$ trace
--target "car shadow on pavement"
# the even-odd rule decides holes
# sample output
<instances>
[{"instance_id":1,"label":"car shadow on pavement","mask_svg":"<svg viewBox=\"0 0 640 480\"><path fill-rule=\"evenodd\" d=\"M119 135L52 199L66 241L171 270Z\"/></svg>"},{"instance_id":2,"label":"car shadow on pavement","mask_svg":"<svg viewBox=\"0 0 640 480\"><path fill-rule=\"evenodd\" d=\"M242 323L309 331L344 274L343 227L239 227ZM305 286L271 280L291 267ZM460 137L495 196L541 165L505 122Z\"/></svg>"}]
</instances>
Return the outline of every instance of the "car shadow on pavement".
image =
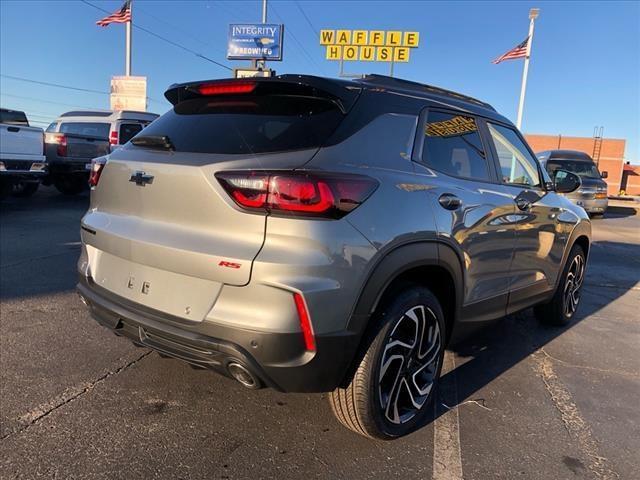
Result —
<instances>
[{"instance_id":1,"label":"car shadow on pavement","mask_svg":"<svg viewBox=\"0 0 640 480\"><path fill-rule=\"evenodd\" d=\"M476 398L475 395L484 387L519 363L542 349L552 341L627 293L640 282L640 268L629 265L629 257L636 263L640 257L640 245L606 241L597 243L593 248L603 249L608 252L624 252L628 255L608 255L605 262L601 254L594 260L592 252L591 264L584 283L582 302L572 322L564 327L557 327L541 324L534 316L532 308L506 317L488 325L462 341L448 348L461 360L455 369L443 374L440 381L440 390L434 416L425 420L424 426L442 416L449 410L469 400L477 402L484 406L485 398ZM607 278L606 273L620 271L619 266L624 264L626 274L616 279Z\"/></svg>"}]
</instances>

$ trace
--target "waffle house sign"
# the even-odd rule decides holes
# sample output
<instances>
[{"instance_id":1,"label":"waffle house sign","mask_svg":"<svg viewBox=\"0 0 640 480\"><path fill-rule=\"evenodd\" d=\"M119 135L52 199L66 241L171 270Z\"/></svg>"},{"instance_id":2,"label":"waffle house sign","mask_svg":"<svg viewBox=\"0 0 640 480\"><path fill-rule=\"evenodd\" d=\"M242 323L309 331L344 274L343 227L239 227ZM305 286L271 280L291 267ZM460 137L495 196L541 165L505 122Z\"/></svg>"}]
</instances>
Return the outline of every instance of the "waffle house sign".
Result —
<instances>
[{"instance_id":1,"label":"waffle house sign","mask_svg":"<svg viewBox=\"0 0 640 480\"><path fill-rule=\"evenodd\" d=\"M350 61L405 62L409 62L411 49L419 46L419 32L401 31L366 30L320 30L320 44L326 46L326 56L327 60Z\"/></svg>"}]
</instances>

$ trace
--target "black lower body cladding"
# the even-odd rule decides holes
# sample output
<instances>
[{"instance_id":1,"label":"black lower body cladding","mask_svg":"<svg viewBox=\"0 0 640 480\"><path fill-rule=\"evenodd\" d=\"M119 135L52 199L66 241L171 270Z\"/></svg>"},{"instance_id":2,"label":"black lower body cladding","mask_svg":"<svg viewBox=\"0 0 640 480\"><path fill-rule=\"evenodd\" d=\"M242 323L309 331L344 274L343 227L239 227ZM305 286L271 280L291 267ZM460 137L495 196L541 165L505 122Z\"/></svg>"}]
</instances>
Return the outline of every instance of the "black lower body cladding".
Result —
<instances>
[{"instance_id":1,"label":"black lower body cladding","mask_svg":"<svg viewBox=\"0 0 640 480\"><path fill-rule=\"evenodd\" d=\"M304 341L299 333L266 333L226 327L204 322L187 322L133 303L112 294L82 276L76 288L84 302L89 306L92 317L99 323L117 334L131 339L135 344L153 349L164 355L180 359L199 367L207 368L228 376L232 376L228 366L233 363L239 363L259 379L262 384L280 391L291 392L326 392L334 390L342 380L345 372L357 348L357 337L347 332L341 334L316 336L317 352L304 352Z\"/></svg>"}]
</instances>

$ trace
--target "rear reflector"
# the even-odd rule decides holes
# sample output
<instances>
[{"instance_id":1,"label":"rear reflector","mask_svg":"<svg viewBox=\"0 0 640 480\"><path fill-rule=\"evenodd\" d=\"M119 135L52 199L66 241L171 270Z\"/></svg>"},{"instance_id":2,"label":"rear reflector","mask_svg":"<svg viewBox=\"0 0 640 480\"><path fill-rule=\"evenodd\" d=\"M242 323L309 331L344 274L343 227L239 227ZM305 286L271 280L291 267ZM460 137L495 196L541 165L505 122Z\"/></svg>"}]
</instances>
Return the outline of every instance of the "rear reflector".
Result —
<instances>
[{"instance_id":1,"label":"rear reflector","mask_svg":"<svg viewBox=\"0 0 640 480\"><path fill-rule=\"evenodd\" d=\"M216 83L199 85L196 90L202 95L208 96L217 95L242 94L251 93L256 87L256 83L252 82L220 82Z\"/></svg>"},{"instance_id":2,"label":"rear reflector","mask_svg":"<svg viewBox=\"0 0 640 480\"><path fill-rule=\"evenodd\" d=\"M93 189L98 185L100 178L102 172L106 163L105 159L100 158L92 160L90 174L88 184Z\"/></svg>"},{"instance_id":3,"label":"rear reflector","mask_svg":"<svg viewBox=\"0 0 640 480\"><path fill-rule=\"evenodd\" d=\"M305 345L306 351L316 352L316 347L315 340L309 316L307 308L304 299L300 293L294 293L294 298Z\"/></svg>"},{"instance_id":4,"label":"rear reflector","mask_svg":"<svg viewBox=\"0 0 640 480\"><path fill-rule=\"evenodd\" d=\"M338 219L352 211L369 197L379 184L367 176L356 175L298 172L221 172L215 175L227 192L238 205L248 210L258 210L281 216L306 216Z\"/></svg>"}]
</instances>

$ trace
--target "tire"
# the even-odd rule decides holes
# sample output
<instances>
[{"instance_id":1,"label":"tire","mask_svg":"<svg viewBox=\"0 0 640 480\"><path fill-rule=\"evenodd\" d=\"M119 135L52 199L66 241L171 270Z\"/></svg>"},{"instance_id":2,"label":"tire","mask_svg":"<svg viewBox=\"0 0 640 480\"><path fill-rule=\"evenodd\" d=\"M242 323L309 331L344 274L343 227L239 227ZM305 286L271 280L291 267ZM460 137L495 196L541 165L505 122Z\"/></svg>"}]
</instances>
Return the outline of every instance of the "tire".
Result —
<instances>
[{"instance_id":1,"label":"tire","mask_svg":"<svg viewBox=\"0 0 640 480\"><path fill-rule=\"evenodd\" d=\"M408 434L424 424L425 417L431 413L430 406L435 396L444 353L445 327L443 312L437 299L428 289L413 285L408 285L377 310L373 317L373 328L365 339L366 350L348 386L334 390L328 397L330 405L336 417L344 426L365 437L389 440Z\"/></svg>"},{"instance_id":2,"label":"tire","mask_svg":"<svg viewBox=\"0 0 640 480\"><path fill-rule=\"evenodd\" d=\"M574 316L579 305L586 267L586 256L582 247L576 244L572 247L562 272L562 276L557 289L552 300L547 303L534 307L534 313L537 319L542 323L555 326L564 326L570 323Z\"/></svg>"},{"instance_id":3,"label":"tire","mask_svg":"<svg viewBox=\"0 0 640 480\"><path fill-rule=\"evenodd\" d=\"M11 182L0 178L0 200L3 200L10 196L12 192L13 186Z\"/></svg>"},{"instance_id":4,"label":"tire","mask_svg":"<svg viewBox=\"0 0 640 480\"><path fill-rule=\"evenodd\" d=\"M83 192L87 187L87 183L84 177L72 176L70 177L64 177L58 178L54 180L54 185L57 190L61 193L65 195L76 195Z\"/></svg>"},{"instance_id":5,"label":"tire","mask_svg":"<svg viewBox=\"0 0 640 480\"><path fill-rule=\"evenodd\" d=\"M14 184L12 194L14 196L23 198L30 197L35 194L39 187L39 182L19 182Z\"/></svg>"}]
</instances>

